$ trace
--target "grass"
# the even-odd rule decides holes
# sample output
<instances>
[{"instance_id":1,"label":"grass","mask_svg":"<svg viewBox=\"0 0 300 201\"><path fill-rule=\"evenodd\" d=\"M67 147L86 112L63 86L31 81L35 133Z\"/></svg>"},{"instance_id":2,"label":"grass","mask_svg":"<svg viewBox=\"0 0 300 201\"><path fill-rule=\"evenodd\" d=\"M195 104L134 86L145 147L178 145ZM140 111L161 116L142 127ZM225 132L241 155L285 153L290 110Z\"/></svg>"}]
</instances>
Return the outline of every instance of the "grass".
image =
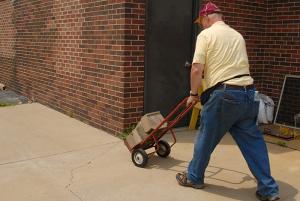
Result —
<instances>
[{"instance_id":1,"label":"grass","mask_svg":"<svg viewBox=\"0 0 300 201\"><path fill-rule=\"evenodd\" d=\"M127 139L126 138L132 131L136 126L136 124L132 124L134 125L130 125L128 128L124 129L122 133L121 134L120 133L118 137L123 140Z\"/></svg>"},{"instance_id":2,"label":"grass","mask_svg":"<svg viewBox=\"0 0 300 201\"><path fill-rule=\"evenodd\" d=\"M277 145L284 147L287 147L287 144L285 142L279 141L278 140Z\"/></svg>"},{"instance_id":3,"label":"grass","mask_svg":"<svg viewBox=\"0 0 300 201\"><path fill-rule=\"evenodd\" d=\"M1 102L0 103L0 107L12 106L12 104Z\"/></svg>"}]
</instances>

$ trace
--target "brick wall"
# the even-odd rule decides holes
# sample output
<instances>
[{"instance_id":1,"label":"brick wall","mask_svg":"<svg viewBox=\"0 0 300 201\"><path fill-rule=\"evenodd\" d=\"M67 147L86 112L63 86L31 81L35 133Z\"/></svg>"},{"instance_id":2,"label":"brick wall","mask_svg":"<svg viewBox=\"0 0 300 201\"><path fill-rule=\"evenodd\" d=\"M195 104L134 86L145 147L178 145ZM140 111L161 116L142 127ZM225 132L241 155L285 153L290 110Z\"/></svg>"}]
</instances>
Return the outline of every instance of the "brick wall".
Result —
<instances>
[{"instance_id":1,"label":"brick wall","mask_svg":"<svg viewBox=\"0 0 300 201\"><path fill-rule=\"evenodd\" d=\"M116 134L128 125L137 121L141 115L143 108L143 90L145 10L145 0L103 0L99 1L85 0L60 0L56 1L48 0L34 0L14 1L6 0L0 2L0 28L5 30L5 35L0 35L0 40L6 40L12 37L11 32L15 31L15 40L1 45L0 60L1 69L0 82L5 83L11 88L39 102L111 133ZM14 45L15 55L11 54L11 48L6 47ZM13 26L7 26L7 21L13 22Z\"/></svg>"},{"instance_id":2,"label":"brick wall","mask_svg":"<svg viewBox=\"0 0 300 201\"><path fill-rule=\"evenodd\" d=\"M265 64L264 76L263 91L267 94L274 98L275 102L278 103L285 74L300 75L300 4L299 0L288 0L284 1L274 0L268 0L268 7L266 29L264 40L265 58L264 66Z\"/></svg>"},{"instance_id":3,"label":"brick wall","mask_svg":"<svg viewBox=\"0 0 300 201\"><path fill-rule=\"evenodd\" d=\"M15 55L14 47L15 43L15 38L16 32L13 21L13 14L14 10L11 1L0 1L0 83L3 83L8 84L9 80L12 80L15 72L14 73L14 68L12 68Z\"/></svg>"},{"instance_id":4,"label":"brick wall","mask_svg":"<svg viewBox=\"0 0 300 201\"><path fill-rule=\"evenodd\" d=\"M144 74L145 0L103 0L99 1L85 0L29 0L19 1L1 0L0 5L0 82L7 84L9 88L17 91L39 102L111 133L116 134L129 125L138 121L143 111ZM281 1L277 0L215 0L214 2L225 12L225 21L231 26L243 34L246 40L252 74L256 81L256 85L260 91L272 97L277 104L284 74L300 74L299 16L300 6L298 0Z\"/></svg>"},{"instance_id":5,"label":"brick wall","mask_svg":"<svg viewBox=\"0 0 300 201\"><path fill-rule=\"evenodd\" d=\"M13 11L13 7L11 2L9 1L2 1L1 3L0 1L0 5L2 13L0 16L1 27L5 28L5 31L0 31L0 56L8 58L13 58L14 56L14 46L15 34L15 30L14 25L12 19ZM3 8L3 12L2 10Z\"/></svg>"}]
</instances>

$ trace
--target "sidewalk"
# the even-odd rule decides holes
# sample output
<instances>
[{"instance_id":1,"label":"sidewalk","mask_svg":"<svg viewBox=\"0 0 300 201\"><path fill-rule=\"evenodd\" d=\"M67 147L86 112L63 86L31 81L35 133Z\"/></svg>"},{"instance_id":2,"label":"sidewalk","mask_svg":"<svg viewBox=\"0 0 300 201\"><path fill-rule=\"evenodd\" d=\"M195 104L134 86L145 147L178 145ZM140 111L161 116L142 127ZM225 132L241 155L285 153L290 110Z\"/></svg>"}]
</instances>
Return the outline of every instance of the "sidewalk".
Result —
<instances>
[{"instance_id":1,"label":"sidewalk","mask_svg":"<svg viewBox=\"0 0 300 201\"><path fill-rule=\"evenodd\" d=\"M185 170L191 157L193 148L193 139L196 132L183 129L176 130L178 141L172 150L169 158L163 159L156 156L150 159L147 168L138 168L133 165L130 154L121 140L106 133L37 103L0 108L0 201L7 201L181 201L185 200L192 201L229 201L234 200L255 201L255 191L256 183L235 143L229 135L224 138L213 154L211 162L207 170L206 188L202 190L197 190L190 188L185 188L178 185L175 179L175 174ZM273 175L280 185L281 195L281 200L290 201L300 201L300 196L298 190L300 186L300 152L268 143Z\"/></svg>"}]
</instances>

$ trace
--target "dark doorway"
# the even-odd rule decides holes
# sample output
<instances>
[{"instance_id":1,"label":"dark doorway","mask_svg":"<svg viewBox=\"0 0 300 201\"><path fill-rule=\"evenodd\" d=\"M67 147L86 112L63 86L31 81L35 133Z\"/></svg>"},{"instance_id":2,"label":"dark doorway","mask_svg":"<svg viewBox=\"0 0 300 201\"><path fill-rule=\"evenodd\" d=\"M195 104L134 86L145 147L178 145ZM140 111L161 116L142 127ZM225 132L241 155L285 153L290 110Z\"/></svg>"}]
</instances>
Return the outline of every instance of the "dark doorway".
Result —
<instances>
[{"instance_id":1,"label":"dark doorway","mask_svg":"<svg viewBox=\"0 0 300 201\"><path fill-rule=\"evenodd\" d=\"M191 1L183 0L151 0L147 2L147 22L146 43L145 66L145 101L144 105L145 113L156 111L160 111L164 116L170 112L177 103L189 94L190 87L189 82L189 70L184 68L185 61L191 61L194 49L194 45L197 32L197 26L193 24L193 20L197 17L198 4L198 0ZM183 126L187 125L188 119L187 117L177 126Z\"/></svg>"}]
</instances>

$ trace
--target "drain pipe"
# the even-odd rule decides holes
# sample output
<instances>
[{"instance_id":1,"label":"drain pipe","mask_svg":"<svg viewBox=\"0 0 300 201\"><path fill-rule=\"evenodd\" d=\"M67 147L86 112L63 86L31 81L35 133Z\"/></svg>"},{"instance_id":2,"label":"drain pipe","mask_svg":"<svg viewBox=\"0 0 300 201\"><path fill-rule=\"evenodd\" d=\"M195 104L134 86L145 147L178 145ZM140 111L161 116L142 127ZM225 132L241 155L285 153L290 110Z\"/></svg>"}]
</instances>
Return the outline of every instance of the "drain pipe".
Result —
<instances>
[{"instance_id":1,"label":"drain pipe","mask_svg":"<svg viewBox=\"0 0 300 201\"><path fill-rule=\"evenodd\" d=\"M0 83L0 90L5 90L6 88L6 86L4 84Z\"/></svg>"}]
</instances>

